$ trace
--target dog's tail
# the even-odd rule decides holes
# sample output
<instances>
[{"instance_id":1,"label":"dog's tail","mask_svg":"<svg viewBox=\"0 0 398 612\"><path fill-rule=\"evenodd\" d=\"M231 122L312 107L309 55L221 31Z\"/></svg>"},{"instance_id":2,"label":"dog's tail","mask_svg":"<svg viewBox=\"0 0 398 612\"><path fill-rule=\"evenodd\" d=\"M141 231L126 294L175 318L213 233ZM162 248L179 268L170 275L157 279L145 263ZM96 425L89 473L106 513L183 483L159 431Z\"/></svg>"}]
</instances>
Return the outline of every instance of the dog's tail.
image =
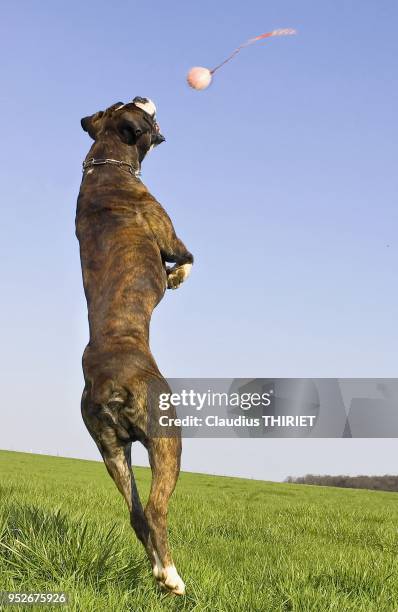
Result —
<instances>
[{"instance_id":1,"label":"dog's tail","mask_svg":"<svg viewBox=\"0 0 398 612\"><path fill-rule=\"evenodd\" d=\"M128 395L127 390L110 378L97 380L92 383L91 392L91 398L94 403L108 406L125 404Z\"/></svg>"}]
</instances>

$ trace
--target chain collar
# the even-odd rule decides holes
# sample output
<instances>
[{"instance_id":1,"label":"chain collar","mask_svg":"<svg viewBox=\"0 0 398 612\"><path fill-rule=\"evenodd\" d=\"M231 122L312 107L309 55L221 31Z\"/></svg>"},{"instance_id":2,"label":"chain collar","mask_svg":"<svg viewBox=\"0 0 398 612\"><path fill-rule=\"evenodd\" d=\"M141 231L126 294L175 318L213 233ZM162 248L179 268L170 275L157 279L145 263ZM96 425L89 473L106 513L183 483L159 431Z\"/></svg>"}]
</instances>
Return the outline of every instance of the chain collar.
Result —
<instances>
[{"instance_id":1,"label":"chain collar","mask_svg":"<svg viewBox=\"0 0 398 612\"><path fill-rule=\"evenodd\" d=\"M125 167L135 178L139 178L141 176L141 172L133 167L133 165L125 161L116 160L111 158L99 159L91 158L91 159L84 161L82 165L84 173L87 168L92 167L99 165L103 165L107 164L114 165L121 167Z\"/></svg>"}]
</instances>

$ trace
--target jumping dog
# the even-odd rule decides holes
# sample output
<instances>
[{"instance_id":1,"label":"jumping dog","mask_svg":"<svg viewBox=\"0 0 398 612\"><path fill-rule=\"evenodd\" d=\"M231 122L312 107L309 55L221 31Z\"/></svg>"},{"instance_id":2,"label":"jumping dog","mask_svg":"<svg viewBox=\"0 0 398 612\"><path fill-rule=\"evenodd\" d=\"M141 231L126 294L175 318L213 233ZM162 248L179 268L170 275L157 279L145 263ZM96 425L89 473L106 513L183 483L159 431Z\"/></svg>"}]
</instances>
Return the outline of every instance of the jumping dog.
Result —
<instances>
[{"instance_id":1,"label":"jumping dog","mask_svg":"<svg viewBox=\"0 0 398 612\"><path fill-rule=\"evenodd\" d=\"M181 439L179 430L166 437L151 435L148 423L158 415L160 393L170 393L170 389L158 368L149 347L149 329L152 312L168 288L175 289L187 278L193 263L193 256L177 236L170 218L139 178L141 164L148 151L165 140L156 121L156 107L148 98L137 97L127 105L120 102L81 120L82 128L94 141L83 164L83 176L77 204L76 233L79 242L84 289L87 300L90 338L83 356L83 370L85 382L81 406L84 423L98 447L106 467L127 504L133 529L145 548L158 584L170 592L181 595L185 593L185 586L174 565L168 544L167 527L167 513L169 500L175 488L180 469ZM152 474L152 481L148 502L143 510L131 468L131 444L138 440L147 448Z\"/></svg>"}]
</instances>

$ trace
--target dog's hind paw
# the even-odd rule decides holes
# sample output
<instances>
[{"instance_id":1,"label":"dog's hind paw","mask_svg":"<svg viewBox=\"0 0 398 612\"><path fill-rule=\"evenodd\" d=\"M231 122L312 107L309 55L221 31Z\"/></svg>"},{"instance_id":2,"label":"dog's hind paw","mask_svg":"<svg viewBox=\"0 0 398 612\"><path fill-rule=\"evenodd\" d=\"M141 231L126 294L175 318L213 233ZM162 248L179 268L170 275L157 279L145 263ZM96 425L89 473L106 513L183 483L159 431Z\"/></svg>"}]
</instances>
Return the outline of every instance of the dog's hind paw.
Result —
<instances>
[{"instance_id":1,"label":"dog's hind paw","mask_svg":"<svg viewBox=\"0 0 398 612\"><path fill-rule=\"evenodd\" d=\"M167 284L168 289L177 289L186 279L189 275L192 267L192 263L188 263L179 266L175 266L168 271Z\"/></svg>"},{"instance_id":2,"label":"dog's hind paw","mask_svg":"<svg viewBox=\"0 0 398 612\"><path fill-rule=\"evenodd\" d=\"M164 590L176 595L185 595L185 585L183 581L176 570L175 566L170 566L163 569L162 576L158 578L158 583L160 587Z\"/></svg>"}]
</instances>

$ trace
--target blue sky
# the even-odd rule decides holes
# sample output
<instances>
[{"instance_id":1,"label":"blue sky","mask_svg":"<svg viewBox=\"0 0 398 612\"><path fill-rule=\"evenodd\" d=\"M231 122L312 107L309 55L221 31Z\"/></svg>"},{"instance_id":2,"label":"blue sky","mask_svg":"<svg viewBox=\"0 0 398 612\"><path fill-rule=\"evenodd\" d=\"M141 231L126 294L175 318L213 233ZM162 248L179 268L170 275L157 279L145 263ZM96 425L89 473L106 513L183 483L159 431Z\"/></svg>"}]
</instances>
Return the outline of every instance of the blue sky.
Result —
<instances>
[{"instance_id":1,"label":"blue sky","mask_svg":"<svg viewBox=\"0 0 398 612\"><path fill-rule=\"evenodd\" d=\"M164 375L172 377L329 377L393 377L397 375L397 181L396 162L398 85L396 75L398 6L395 1L317 1L189 2L52 2L4 2L0 27L2 147L0 153L2 216L1 228L3 424L0 434L0 447L97 458L97 453L80 420L79 403L82 385L80 357L87 340L86 309L82 290L74 218L82 161L91 143L80 127L80 118L115 102L139 95L152 97L158 106L158 120L167 139L143 164L143 180L168 211L181 238L197 258L190 280L178 291L168 293L153 317L151 346ZM368 441L354 454L355 441L321 441L318 452L301 445L299 465L293 441L254 441L249 450L224 440L224 459L215 464L209 440L186 443L185 469L275 478L297 471L334 471L338 454L347 471L398 471L398 461L390 453L396 443ZM190 90L184 81L187 70L194 65L215 66L246 38L279 27L297 27L298 36L261 42L245 50L216 74L213 85L203 93Z\"/></svg>"}]
</instances>

